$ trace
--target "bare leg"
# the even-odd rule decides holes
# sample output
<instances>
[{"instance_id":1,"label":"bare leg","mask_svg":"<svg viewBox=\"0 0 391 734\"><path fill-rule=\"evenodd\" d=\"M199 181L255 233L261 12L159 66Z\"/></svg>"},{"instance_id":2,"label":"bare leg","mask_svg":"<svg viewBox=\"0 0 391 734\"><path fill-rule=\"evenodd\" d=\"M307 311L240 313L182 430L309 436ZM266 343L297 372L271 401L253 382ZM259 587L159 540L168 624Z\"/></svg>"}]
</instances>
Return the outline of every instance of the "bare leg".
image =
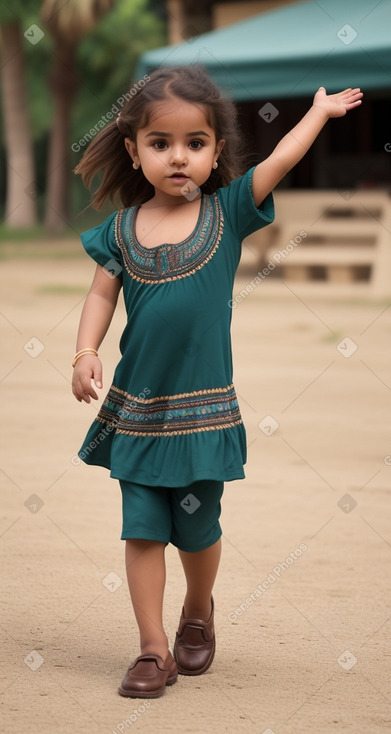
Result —
<instances>
[{"instance_id":1,"label":"bare leg","mask_svg":"<svg viewBox=\"0 0 391 734\"><path fill-rule=\"evenodd\" d=\"M136 619L140 633L140 642L141 654L148 652L155 652L165 659L168 652L168 640L163 627L163 597L166 578L165 556L164 558L165 543L154 541L134 539L127 539L125 551L126 570L130 594Z\"/></svg>"},{"instance_id":2,"label":"bare leg","mask_svg":"<svg viewBox=\"0 0 391 734\"><path fill-rule=\"evenodd\" d=\"M185 573L187 584L187 591L184 603L185 616L187 619L192 618L200 619L207 622L211 613L211 596L221 556L221 537L217 542L203 551L195 552L187 552L179 550L179 554Z\"/></svg>"}]
</instances>

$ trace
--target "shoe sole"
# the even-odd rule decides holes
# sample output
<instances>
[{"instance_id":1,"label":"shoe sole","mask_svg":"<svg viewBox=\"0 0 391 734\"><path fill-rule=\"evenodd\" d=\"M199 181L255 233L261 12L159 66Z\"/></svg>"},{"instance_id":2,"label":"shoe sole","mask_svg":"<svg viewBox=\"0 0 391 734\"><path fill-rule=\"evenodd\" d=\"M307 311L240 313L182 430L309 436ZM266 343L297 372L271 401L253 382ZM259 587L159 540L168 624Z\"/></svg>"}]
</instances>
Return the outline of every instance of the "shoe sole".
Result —
<instances>
[{"instance_id":1,"label":"shoe sole","mask_svg":"<svg viewBox=\"0 0 391 734\"><path fill-rule=\"evenodd\" d=\"M178 674L175 674L175 676L167 679L166 684L161 688L153 692L148 692L127 690L120 687L118 689L118 694L124 697L137 698L157 698L162 696L165 692L166 686L171 686L177 682Z\"/></svg>"}]
</instances>

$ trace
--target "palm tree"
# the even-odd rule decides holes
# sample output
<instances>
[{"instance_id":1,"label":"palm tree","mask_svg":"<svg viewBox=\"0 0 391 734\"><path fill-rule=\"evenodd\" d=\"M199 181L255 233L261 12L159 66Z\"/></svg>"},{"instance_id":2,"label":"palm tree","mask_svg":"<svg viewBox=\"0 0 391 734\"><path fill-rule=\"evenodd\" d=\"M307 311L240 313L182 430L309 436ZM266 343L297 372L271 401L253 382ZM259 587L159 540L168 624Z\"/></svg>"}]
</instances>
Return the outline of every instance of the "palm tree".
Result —
<instances>
[{"instance_id":1,"label":"palm tree","mask_svg":"<svg viewBox=\"0 0 391 734\"><path fill-rule=\"evenodd\" d=\"M28 109L25 76L24 43L28 42L23 37L22 19L26 12L16 1L13 5L12 17L9 9L4 6L0 10L0 25L2 101L7 168L7 189L5 209L5 221L8 228L27 228L37 223L37 215L33 148Z\"/></svg>"},{"instance_id":2,"label":"palm tree","mask_svg":"<svg viewBox=\"0 0 391 734\"><path fill-rule=\"evenodd\" d=\"M52 125L50 138L48 162L45 225L49 233L56 234L63 230L69 218L68 184L69 168L69 133L71 109L78 84L78 78L76 68L76 52L78 43L82 36L92 29L99 19L113 7L115 0L66 0L44 0L41 9L41 19L54 40L53 63L49 79L54 104Z\"/></svg>"}]
</instances>

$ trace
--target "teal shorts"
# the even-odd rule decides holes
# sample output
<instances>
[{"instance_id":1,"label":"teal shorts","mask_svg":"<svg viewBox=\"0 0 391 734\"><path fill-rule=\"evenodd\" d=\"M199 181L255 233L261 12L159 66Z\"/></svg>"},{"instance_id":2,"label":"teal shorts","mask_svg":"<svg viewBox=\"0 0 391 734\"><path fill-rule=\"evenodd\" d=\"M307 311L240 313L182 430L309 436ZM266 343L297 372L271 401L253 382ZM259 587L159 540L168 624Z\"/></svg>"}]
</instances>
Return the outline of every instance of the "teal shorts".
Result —
<instances>
[{"instance_id":1,"label":"teal shorts","mask_svg":"<svg viewBox=\"0 0 391 734\"><path fill-rule=\"evenodd\" d=\"M222 533L219 521L221 510L220 502L225 482L213 480L199 480L185 487L155 487L119 480L122 494L123 524L121 539L141 539L171 543L182 551L197 552L213 545L220 537Z\"/></svg>"}]
</instances>

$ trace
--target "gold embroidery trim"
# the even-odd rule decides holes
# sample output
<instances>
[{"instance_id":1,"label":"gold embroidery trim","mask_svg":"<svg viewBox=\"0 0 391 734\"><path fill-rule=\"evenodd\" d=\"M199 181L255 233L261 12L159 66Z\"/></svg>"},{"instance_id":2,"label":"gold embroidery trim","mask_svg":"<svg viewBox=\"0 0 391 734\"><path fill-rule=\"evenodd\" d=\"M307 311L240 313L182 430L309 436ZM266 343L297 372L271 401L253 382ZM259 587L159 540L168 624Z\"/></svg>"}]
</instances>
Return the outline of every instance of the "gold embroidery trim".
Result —
<instances>
[{"instance_id":1,"label":"gold embroidery trim","mask_svg":"<svg viewBox=\"0 0 391 734\"><path fill-rule=\"evenodd\" d=\"M132 428L120 427L117 423L117 421L109 416L105 401L102 405L96 420L113 427L118 434L155 437L164 436L173 436L190 434L198 432L216 430L221 430L234 427L243 423L242 418L238 409L239 414L234 417L228 422L222 423L218 421L211 425L204 425L194 426L187 428L175 428L175 423L171 426L167 425L162 429L156 431L156 426L152 426L150 431L145 430L141 431L134 426ZM111 394L110 401L116 403L120 406L122 402L134 402L148 406L150 405L158 407L160 403L167 402L171 400L177 401L202 396L218 394L221 395L234 391L234 398L237 402L236 394L233 383L228 386L219 388L212 388L176 394L146 398L137 397L126 391L112 385L109 393L107 397Z\"/></svg>"},{"instance_id":2,"label":"gold embroidery trim","mask_svg":"<svg viewBox=\"0 0 391 734\"><path fill-rule=\"evenodd\" d=\"M178 280L192 275L202 268L209 262L216 252L220 243L223 231L224 222L223 221L223 215L216 194L213 194L214 197L219 219L219 225L215 243L213 248L205 259L197 266L186 272L177 275L151 279L143 278L140 276L136 275L129 265L132 262L130 254L122 237L119 233L121 224L116 221L114 230L116 243L121 252L122 252L125 268L129 275L136 281L149 284L156 284ZM114 219L118 220L118 218L122 211L120 210Z\"/></svg>"},{"instance_id":3,"label":"gold embroidery trim","mask_svg":"<svg viewBox=\"0 0 391 734\"><path fill-rule=\"evenodd\" d=\"M191 397L199 395L226 392L231 391L234 387L233 383L227 387L206 389L202 390L183 393L163 396L159 396L152 398L143 398L131 395L131 394L113 385L109 389L126 396L128 400L132 400L147 404L159 401L165 401L171 399L175 399Z\"/></svg>"},{"instance_id":4,"label":"gold embroidery trim","mask_svg":"<svg viewBox=\"0 0 391 734\"><path fill-rule=\"evenodd\" d=\"M146 431L140 432L122 429L116 429L117 434L133 435L138 436L161 437L166 437L179 435L192 434L198 432L217 430L222 430L234 427L243 423L242 419L237 419L239 420L223 425L225 426L211 426L177 431L145 432ZM97 420L103 423L108 422L97 416Z\"/></svg>"}]
</instances>

